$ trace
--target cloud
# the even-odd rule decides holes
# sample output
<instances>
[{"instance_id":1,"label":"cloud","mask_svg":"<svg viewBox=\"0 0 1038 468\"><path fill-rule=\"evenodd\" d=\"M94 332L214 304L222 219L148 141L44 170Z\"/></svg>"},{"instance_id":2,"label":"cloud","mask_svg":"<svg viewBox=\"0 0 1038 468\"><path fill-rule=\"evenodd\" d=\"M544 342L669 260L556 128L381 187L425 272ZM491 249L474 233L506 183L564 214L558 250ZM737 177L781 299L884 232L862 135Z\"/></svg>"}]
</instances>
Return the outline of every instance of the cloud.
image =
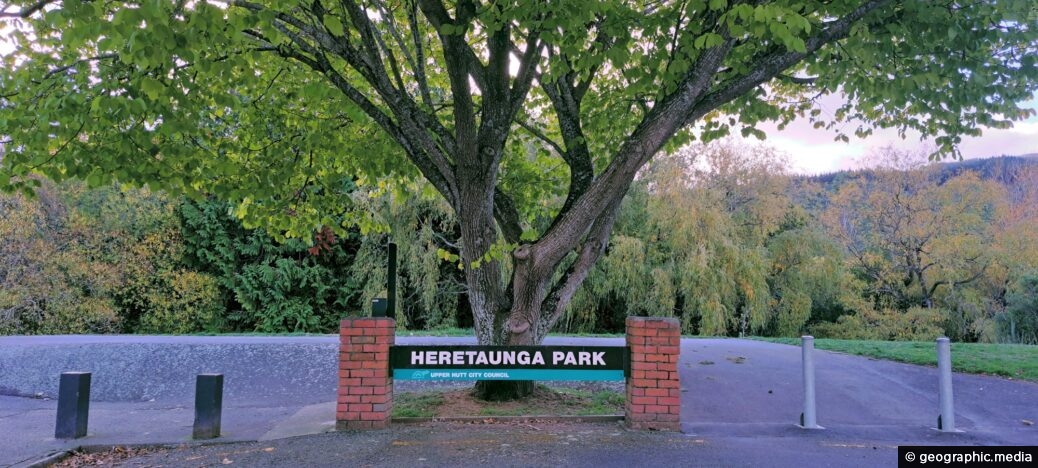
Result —
<instances>
[{"instance_id":1,"label":"cloud","mask_svg":"<svg viewBox=\"0 0 1038 468\"><path fill-rule=\"evenodd\" d=\"M899 149L913 151L933 147L932 143L921 140L918 133L910 132L902 139L894 129L878 129L869 137L862 139L851 136L848 143L834 141L835 133L831 130L815 129L807 119L797 119L780 132L774 124L762 124L757 126L768 135L764 143L789 154L792 172L803 174L818 174L860 167L865 156L886 146L892 146ZM1017 122L1009 129L982 129L981 137L964 137L959 149L965 159L1038 153L1038 114L1024 121ZM839 102L828 96L819 104L824 113L839 106ZM1038 110L1038 98L1022 104L1022 107ZM854 122L842 124L843 132L851 133L858 124Z\"/></svg>"}]
</instances>

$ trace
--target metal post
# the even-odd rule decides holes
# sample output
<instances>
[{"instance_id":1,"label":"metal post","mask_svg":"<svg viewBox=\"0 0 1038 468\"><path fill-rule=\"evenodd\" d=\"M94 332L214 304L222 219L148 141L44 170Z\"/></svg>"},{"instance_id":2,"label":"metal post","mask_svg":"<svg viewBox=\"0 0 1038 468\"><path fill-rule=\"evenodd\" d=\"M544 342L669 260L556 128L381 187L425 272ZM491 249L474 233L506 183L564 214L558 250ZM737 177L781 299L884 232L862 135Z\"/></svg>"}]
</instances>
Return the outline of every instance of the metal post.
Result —
<instances>
[{"instance_id":1,"label":"metal post","mask_svg":"<svg viewBox=\"0 0 1038 468\"><path fill-rule=\"evenodd\" d=\"M198 374L196 381L195 408L195 416L193 430L193 439L205 439L219 437L221 432L223 374Z\"/></svg>"},{"instance_id":2,"label":"metal post","mask_svg":"<svg viewBox=\"0 0 1038 468\"><path fill-rule=\"evenodd\" d=\"M396 281L397 259L397 245L392 242L388 244L388 257L387 280L387 295L388 302L385 316L391 318L395 318L396 300Z\"/></svg>"},{"instance_id":3,"label":"metal post","mask_svg":"<svg viewBox=\"0 0 1038 468\"><path fill-rule=\"evenodd\" d=\"M814 338L811 336L802 336L802 356L804 392L803 411L801 415L800 427L807 429L824 429L816 422L815 393L815 382L813 356L814 346Z\"/></svg>"},{"instance_id":4,"label":"metal post","mask_svg":"<svg viewBox=\"0 0 1038 468\"><path fill-rule=\"evenodd\" d=\"M949 338L945 337L941 337L936 340L937 357L939 376L939 390L940 414L938 421L937 429L943 432L957 432L955 428L955 420L953 404L951 355Z\"/></svg>"},{"instance_id":5,"label":"metal post","mask_svg":"<svg viewBox=\"0 0 1038 468\"><path fill-rule=\"evenodd\" d=\"M91 372L65 372L60 375L57 415L55 434L55 439L74 439L86 436L88 424L89 403Z\"/></svg>"}]
</instances>

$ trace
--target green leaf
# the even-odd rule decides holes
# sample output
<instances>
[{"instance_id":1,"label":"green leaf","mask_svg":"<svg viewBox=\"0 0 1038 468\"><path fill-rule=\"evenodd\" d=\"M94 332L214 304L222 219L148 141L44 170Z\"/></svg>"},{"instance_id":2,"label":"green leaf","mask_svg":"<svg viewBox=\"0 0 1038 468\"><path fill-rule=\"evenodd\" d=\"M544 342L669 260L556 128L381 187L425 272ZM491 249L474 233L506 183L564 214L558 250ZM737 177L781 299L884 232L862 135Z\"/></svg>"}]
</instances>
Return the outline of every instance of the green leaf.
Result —
<instances>
[{"instance_id":1,"label":"green leaf","mask_svg":"<svg viewBox=\"0 0 1038 468\"><path fill-rule=\"evenodd\" d=\"M150 77L144 77L141 81L141 89L150 99L155 100L165 91L165 85L160 81Z\"/></svg>"},{"instance_id":2,"label":"green leaf","mask_svg":"<svg viewBox=\"0 0 1038 468\"><path fill-rule=\"evenodd\" d=\"M329 32L336 36L344 36L345 30L344 26L342 22L338 16L328 14L323 17L323 23Z\"/></svg>"}]
</instances>

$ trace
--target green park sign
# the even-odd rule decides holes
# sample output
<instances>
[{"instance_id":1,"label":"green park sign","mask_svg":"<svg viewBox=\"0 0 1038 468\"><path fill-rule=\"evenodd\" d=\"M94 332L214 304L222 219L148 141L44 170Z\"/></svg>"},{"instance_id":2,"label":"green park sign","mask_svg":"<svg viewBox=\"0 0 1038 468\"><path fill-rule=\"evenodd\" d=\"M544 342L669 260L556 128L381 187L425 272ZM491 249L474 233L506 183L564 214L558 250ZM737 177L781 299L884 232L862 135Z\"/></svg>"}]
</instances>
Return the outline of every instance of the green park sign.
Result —
<instances>
[{"instance_id":1,"label":"green park sign","mask_svg":"<svg viewBox=\"0 0 1038 468\"><path fill-rule=\"evenodd\" d=\"M394 346L390 348L390 366L393 379L416 380L589 380L595 381L624 380L629 374L628 347L557 346Z\"/></svg>"}]
</instances>

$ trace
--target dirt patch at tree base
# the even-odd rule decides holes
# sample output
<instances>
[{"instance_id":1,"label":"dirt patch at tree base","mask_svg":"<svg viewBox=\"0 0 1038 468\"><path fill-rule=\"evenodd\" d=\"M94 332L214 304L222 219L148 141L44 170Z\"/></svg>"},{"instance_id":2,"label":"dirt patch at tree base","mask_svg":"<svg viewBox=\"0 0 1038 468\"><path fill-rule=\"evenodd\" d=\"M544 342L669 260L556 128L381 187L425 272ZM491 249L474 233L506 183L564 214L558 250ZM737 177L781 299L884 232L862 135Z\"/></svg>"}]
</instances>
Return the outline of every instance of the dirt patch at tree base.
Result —
<instances>
[{"instance_id":1,"label":"dirt patch at tree base","mask_svg":"<svg viewBox=\"0 0 1038 468\"><path fill-rule=\"evenodd\" d=\"M594 416L623 414L624 397L622 393L609 390L584 390L565 388L554 389L543 386L536 386L532 395L522 400L506 401L486 401L476 398L472 388L413 393L402 393L395 396L393 416L401 418L414 417L423 418L446 419L452 418L534 416Z\"/></svg>"}]
</instances>

